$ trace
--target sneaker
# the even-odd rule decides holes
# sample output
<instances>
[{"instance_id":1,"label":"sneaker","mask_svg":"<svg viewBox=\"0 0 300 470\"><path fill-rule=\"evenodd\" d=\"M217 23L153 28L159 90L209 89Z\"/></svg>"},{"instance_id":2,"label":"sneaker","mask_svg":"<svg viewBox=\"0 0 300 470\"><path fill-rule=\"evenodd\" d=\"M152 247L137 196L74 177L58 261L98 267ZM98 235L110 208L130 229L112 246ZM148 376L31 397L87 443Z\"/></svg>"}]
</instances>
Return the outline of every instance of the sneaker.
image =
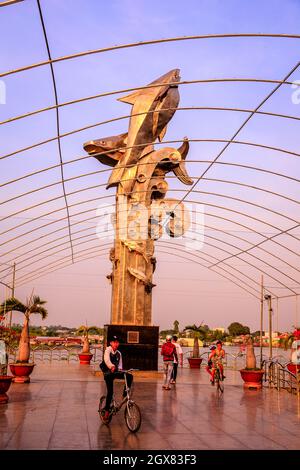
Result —
<instances>
[{"instance_id":1,"label":"sneaker","mask_svg":"<svg viewBox=\"0 0 300 470\"><path fill-rule=\"evenodd\" d=\"M172 384L176 384L176 381L175 380L171 380L170 383Z\"/></svg>"},{"instance_id":2,"label":"sneaker","mask_svg":"<svg viewBox=\"0 0 300 470\"><path fill-rule=\"evenodd\" d=\"M212 386L216 385L215 384L214 380L210 380Z\"/></svg>"}]
</instances>

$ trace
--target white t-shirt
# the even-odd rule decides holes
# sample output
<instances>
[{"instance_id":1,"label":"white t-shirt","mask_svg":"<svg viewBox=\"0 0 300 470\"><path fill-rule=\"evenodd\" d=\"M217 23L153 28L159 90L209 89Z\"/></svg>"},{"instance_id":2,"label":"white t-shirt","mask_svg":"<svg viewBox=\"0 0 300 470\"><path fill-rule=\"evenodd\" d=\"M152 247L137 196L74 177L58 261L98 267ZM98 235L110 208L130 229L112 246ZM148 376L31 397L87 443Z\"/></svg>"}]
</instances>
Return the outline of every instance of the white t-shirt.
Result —
<instances>
[{"instance_id":1,"label":"white t-shirt","mask_svg":"<svg viewBox=\"0 0 300 470\"><path fill-rule=\"evenodd\" d=\"M180 355L181 354L183 354L183 351L179 343L175 342L172 343L175 345L176 349L177 357L179 361ZM177 362L175 358L174 357L174 361L172 361L176 364Z\"/></svg>"},{"instance_id":2,"label":"white t-shirt","mask_svg":"<svg viewBox=\"0 0 300 470\"><path fill-rule=\"evenodd\" d=\"M295 350L292 354L292 355L291 359L293 364L300 364L300 350Z\"/></svg>"}]
</instances>

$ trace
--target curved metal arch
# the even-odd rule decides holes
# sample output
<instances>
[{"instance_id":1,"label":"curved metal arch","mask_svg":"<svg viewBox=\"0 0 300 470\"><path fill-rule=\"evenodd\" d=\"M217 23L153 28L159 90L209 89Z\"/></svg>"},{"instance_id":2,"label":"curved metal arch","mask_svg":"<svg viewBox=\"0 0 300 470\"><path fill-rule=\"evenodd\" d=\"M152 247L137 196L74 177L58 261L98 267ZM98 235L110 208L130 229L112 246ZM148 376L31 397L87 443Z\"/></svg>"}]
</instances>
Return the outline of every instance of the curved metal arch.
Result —
<instances>
[{"instance_id":1,"label":"curved metal arch","mask_svg":"<svg viewBox=\"0 0 300 470\"><path fill-rule=\"evenodd\" d=\"M38 253L26 259L21 261L19 264L21 264L25 262L30 259L32 261L32 259L36 256L47 253L47 252L64 245L67 244L67 241L64 242L59 244ZM215 240L224 244L232 247L235 249L241 249L235 245L234 245L218 238L207 235L205 237ZM93 234L91 234L80 237L74 239L74 243L77 240L88 237L92 236L96 237L94 232ZM218 249L218 250L226 252L227 251L215 245L206 242L206 244L213 247ZM80 233L87 230L94 229L94 227L88 227L72 234L75 235L75 233ZM229 265L231 269L233 269L241 273L241 272L234 267L233 267ZM59 252L65 250L63 249L53 253L54 255ZM205 256L208 256L214 258L213 256L209 254L210 255L205 254ZM265 261L263 260L258 257L255 257L258 259L263 262ZM242 239L248 243L251 243L246 240L247 239ZM66 237L66 236L61 237L61 239L67 238ZM248 277L243 272L242 274L246 277ZM250 280L254 282L250 276L249 278ZM20 257L24 256L24 254L23 254L18 257ZM43 246L47 246L47 243L43 245ZM42 258L38 260L36 261L39 262ZM221 231L222 232L226 233L227 232ZM31 250L31 252L33 251L35 250ZM31 261L30 265L32 265ZM25 265L25 267L23 269L27 267ZM230 252L227 253L231 254ZM195 224L198 225L200 224ZM50 256L52 255L51 253Z\"/></svg>"},{"instance_id":2,"label":"curved metal arch","mask_svg":"<svg viewBox=\"0 0 300 470\"><path fill-rule=\"evenodd\" d=\"M239 278L231 273L229 273L223 268L218 268L222 270L223 270L231 276L240 280ZM202 257L201 256L197 254L197 255L193 253L188 253L192 256L202 259ZM80 251L80 253L85 252L83 251L88 251L95 248L96 247L90 247L90 248L83 250ZM185 252L187 250L183 250L176 247L176 251L181 251ZM21 282L25 280L26 279L26 275L24 278L24 275L22 279L21 277ZM254 290L255 290L253 287L248 285L248 287ZM202 266L207 268L207 266L203 265ZM242 282L247 285L244 281L240 281ZM109 241L109 246L111 246L111 244ZM62 258L65 259L66 257ZM203 261L207 262L206 260ZM172 244L169 245L172 246ZM106 245L108 244L103 244ZM69 257L68 255L67 257Z\"/></svg>"},{"instance_id":3,"label":"curved metal arch","mask_svg":"<svg viewBox=\"0 0 300 470\"><path fill-rule=\"evenodd\" d=\"M281 173L266 169L258 167L254 167L249 165L245 165L237 163L225 162L216 162L216 164L237 166L237 167L249 169L256 171L262 172L294 181L298 183L300 182L300 179ZM26 192L12 197L4 201L1 201L0 205L8 203L23 197L61 184L61 181L56 181L56 182L45 185ZM74 176L69 178L65 178L64 181L67 182L73 181L82 178L104 173L111 171L111 168L98 170L91 172ZM210 163L212 160L200 160L189 160L188 163ZM82 189L76 191L78 192L82 192L86 190L91 189L98 186L94 186L86 188ZM22 212L35 207L31 206L20 211ZM120 165L119 168L124 168L128 167L128 165ZM41 204L45 204L53 201L52 199L44 202ZM9 183L0 184L0 188L4 186ZM172 178L172 175L167 175L166 178ZM71 193L68 193L67 196L76 193L75 192ZM98 187L106 186L106 184L102 184ZM196 179L199 177L195 176L191 179ZM14 213L13 216L18 214L19 213ZM61 165L57 165L54 167L58 167ZM20 178L12 182L20 180ZM249 185L250 188L254 186ZM144 165L150 164L149 162ZM0 219L1 221L6 219ZM283 197L288 198L285 196L281 196ZM62 196L57 197L61 198Z\"/></svg>"},{"instance_id":4,"label":"curved metal arch","mask_svg":"<svg viewBox=\"0 0 300 470\"><path fill-rule=\"evenodd\" d=\"M58 106L55 111L56 115L56 123L57 143L60 166L61 182L63 194L67 216L67 224L69 236L69 241L72 257L73 261L73 249L71 229L70 217L67 197L64 176L63 158L62 155L61 140L59 136L60 132L60 122ZM49 61L52 60L46 29L44 22L43 15L40 4L40 0L37 0L37 5L41 24L43 33L44 39ZM50 67L54 96L55 104L57 107L58 103L58 96L55 75L53 65L50 61Z\"/></svg>"},{"instance_id":5,"label":"curved metal arch","mask_svg":"<svg viewBox=\"0 0 300 470\"><path fill-rule=\"evenodd\" d=\"M294 293L296 292L281 281L265 271L260 270L265 274L280 284L287 289ZM252 278L241 271L232 266L227 263L223 263L231 269L238 272L253 282L255 282ZM249 255L265 264L273 269L274 269L270 264L256 256L252 254ZM210 243L205 242L207 245L216 248L222 252L226 252L226 250ZM297 282L297 281L285 273L278 269L276 271L286 277L290 278L293 282ZM213 237L207 235L208 238L213 238L216 240L233 247L237 250L237 247L228 243ZM51 256L55 255L65 250L65 248L61 248L63 249L58 250L51 254ZM203 252L206 257L218 259L213 256L214 255L208 254ZM82 244L90 242L90 240L82 242L78 244L74 243L74 247ZM242 259L243 262L253 267L256 267L251 263ZM86 238L91 236L95 236L95 234L87 235L79 238L79 239ZM67 243L65 242L50 249L51 250L63 245ZM28 263L30 264L24 266L22 269L24 269L28 266L32 266L32 262ZM37 263L45 258L43 255L42 258L40 258L36 261ZM49 250L45 250L37 255L43 254ZM172 243L178 246L183 246L177 244L174 242ZM216 263L210 266L214 266L219 263ZM208 263L210 261L204 260ZM113 233L113 230L109 231ZM190 238L189 236L185 238ZM237 256L236 254L232 256Z\"/></svg>"},{"instance_id":6,"label":"curved metal arch","mask_svg":"<svg viewBox=\"0 0 300 470\"><path fill-rule=\"evenodd\" d=\"M271 239L272 237L267 238L259 232L253 229L250 229L255 233L256 233L261 236L263 236L266 240L265 240L260 243L264 243L265 241ZM221 206L207 203L205 204L214 207L221 208L225 210L230 210ZM232 219L224 219L232 223L236 223L238 225L240 225L248 229L250 228L246 226L245 225L234 222L233 221ZM61 219L56 220L58 221L52 221L39 228L42 228L51 224L59 221L65 219L63 218ZM231 210L229 211L232 212L236 212L242 215L244 214L237 211ZM285 246L277 242L276 242L278 245L287 249ZM198 204L201 203L198 201L188 201ZM24 233L23 235L15 237L14 239L10 240L11 241L17 238L23 237ZM32 230L26 233L27 234L31 233L37 229ZM90 209L86 211L83 211L83 213L89 212L92 210ZM88 202L89 201L85 201L80 203L79 204ZM253 218L252 216L245 215L248 217ZM9 242L8 241L2 244L3 245ZM74 214L74 216L78 215L79 214ZM251 247L250 246L249 250L253 248ZM107 197L111 197L109 196L105 196L105 198ZM96 198L97 201L99 198ZM102 198L104 197L100 198L100 199L104 199ZM223 218L221 217L219 216L219 218ZM78 205L78 202L77 204L74 205ZM288 250L291 251L293 250Z\"/></svg>"},{"instance_id":7,"label":"curved metal arch","mask_svg":"<svg viewBox=\"0 0 300 470\"><path fill-rule=\"evenodd\" d=\"M247 239L237 235L228 232L219 228L211 226L206 223L205 227L213 230L230 236L235 239L245 242L249 245L251 245L248 250L252 250L252 245ZM270 255L279 260L294 270L300 272L300 271L297 267L292 265L281 257L280 257L264 248L259 249L268 255ZM49 242L43 244L17 256L10 260L11 262L16 260L29 254L45 246L48 246ZM66 229L63 227L47 234L37 238L25 244L29 244L53 234ZM220 239L212 236L206 235L206 237L220 241L225 244L241 251L240 247ZM91 220L98 218L98 216L94 216L72 224L72 227ZM95 229L95 225L73 232L73 236L79 233L84 232L88 230ZM64 235L55 240L57 241L65 239L68 235ZM219 216L214 215L208 213L207 216L218 218ZM15 249L13 249L4 254L8 254L15 251ZM195 222L193 223L197 226L202 225ZM262 258L257 257L259 260L264 262ZM25 247L22 245L18 247L17 246L16 250L21 247ZM68 242L65 242L55 247L60 246ZM53 247L48 249L49 251L54 248ZM22 259L21 263L25 261ZM37 255L33 255L34 258ZM31 257L32 260L32 254Z\"/></svg>"},{"instance_id":8,"label":"curved metal arch","mask_svg":"<svg viewBox=\"0 0 300 470\"><path fill-rule=\"evenodd\" d=\"M198 264L203 267L206 267L203 265L199 262L195 260L187 258L183 256L173 253L167 252L163 250L159 250L160 253L165 253L169 255L172 254L187 261L187 260ZM224 278L225 278L230 282L236 285L247 292L256 297L255 294L254 294L250 292L242 286L233 281L229 278L228 277L217 272L215 273ZM68 263L70 264L64 266L53 269L43 273L40 277L42 277L53 272L58 270L72 265L72 263ZM75 258L75 263L77 262L84 261L98 257L100 255L96 255L91 257L85 258L80 257L78 261ZM25 280L23 284L19 285L19 287L26 284L32 281L30 280ZM107 255L107 252L103 252L102 251L101 256L106 255ZM34 280L40 278L38 277L31 279ZM68 261L64 261L62 264L66 263ZM96 250L95 249L94 253L98 251ZM258 295L257 298L259 298Z\"/></svg>"},{"instance_id":9,"label":"curved metal arch","mask_svg":"<svg viewBox=\"0 0 300 470\"><path fill-rule=\"evenodd\" d=\"M226 34L215 34L199 35L181 36L161 39L157 39L130 43L91 50L59 57L48 61L43 61L7 71L0 74L0 78L6 76L25 71L31 69L59 62L91 55L113 51L117 50L143 46L148 45L152 45L164 43L173 42L192 40L234 38L270 38L293 39L300 39L300 35L290 34L281 34L259 33L228 33Z\"/></svg>"},{"instance_id":10,"label":"curved metal arch","mask_svg":"<svg viewBox=\"0 0 300 470\"><path fill-rule=\"evenodd\" d=\"M247 229L251 227L248 227L243 224L238 223L230 219L224 217L218 216L219 217L218 218L226 220L239 226L241 226ZM252 228L251 229L251 231L265 238L266 239L261 242L261 244L268 240L274 238L272 237L267 238L263 235ZM295 253L280 243L276 241L272 241L277 244L283 248L293 253ZM86 213L91 211L93 209L89 209L85 211L83 211L80 213L74 214L74 216L79 215L82 213ZM45 226L47 226L53 223L60 221L60 220L56 221L53 221L44 225ZM211 204L210 205L214 207L219 207ZM194 201L195 203L199 203L199 201ZM29 231L27 234L32 232L33 231ZM14 238L20 238L20 236L19 236ZM218 217L214 215L213 215L214 217ZM252 247L248 249L252 249ZM230 209L225 209L228 210Z\"/></svg>"},{"instance_id":11,"label":"curved metal arch","mask_svg":"<svg viewBox=\"0 0 300 470\"><path fill-rule=\"evenodd\" d=\"M53 110L57 110L62 107L68 106L109 96L126 93L151 88L159 87L163 84L157 84L153 85L149 85L137 87L133 87L124 89L101 93L61 103L57 103L53 105L35 110L30 112L15 116L0 122L0 126L5 124L10 123L45 112ZM230 82L265 83L293 85L293 82L272 79L248 78L236 78L238 77L230 78L225 77L223 78L202 79L196 80L188 80L177 82L172 82L172 85L184 85L208 83L225 83ZM133 116L137 116L151 113L160 112L171 108L167 108L156 111L150 111L150 112L134 114ZM116 120L128 118L130 117L130 115L115 119ZM176 108L176 110L181 109L186 109L184 108ZM252 110L248 112L252 113Z\"/></svg>"},{"instance_id":12,"label":"curved metal arch","mask_svg":"<svg viewBox=\"0 0 300 470\"><path fill-rule=\"evenodd\" d=\"M297 293L293 289L289 287L281 281L262 269L260 269L261 272L277 282L287 289L294 293ZM254 282L252 278L236 268L227 263L223 263L231 269L237 272L250 280ZM270 264L256 256L252 254L248 254L252 257L260 261L269 267L274 269ZM278 269L276 269L277 272L288 278L297 284L297 281L290 276ZM228 252L223 248L221 248L213 244L206 242L207 245L217 249L222 252L226 252L232 254ZM76 244L74 242L74 248L81 245L85 243L90 243L90 239ZM50 254L53 256L66 250L62 248ZM255 265L254 265L248 261L241 259L244 263L248 265L257 269ZM211 258L218 259L212 255L205 253L202 249L202 252L206 257ZM37 263L43 260L45 256L43 256L34 262ZM31 261L28 265L23 266L22 270L28 267L32 265ZM183 246L173 241L172 244L178 246ZM96 234L91 234L93 235L88 235L79 238L86 238ZM210 265L214 268L220 262ZM48 251L46 250L39 254L43 254ZM204 260L204 259L204 258L199 255L200 258ZM207 236L208 239L213 237ZM239 255L232 255L237 257ZM184 238L190 238L189 236ZM223 241L218 239L218 241ZM206 262L210 261L205 260ZM258 282L255 283L259 284Z\"/></svg>"},{"instance_id":13,"label":"curved metal arch","mask_svg":"<svg viewBox=\"0 0 300 470\"><path fill-rule=\"evenodd\" d=\"M286 175L268 170L250 166L248 165L236 164L224 162L215 162L216 164L231 165L263 172L284 178L289 179L296 182L300 182L300 180L296 178ZM12 214L0 219L2 221L15 216L26 211L54 201L62 198L64 196L59 196L25 208ZM59 181L27 192L9 199L2 203L3 204L7 203L22 197L39 191L45 189L61 184L61 182ZM103 173L111 170L109 169L103 169L81 175L77 175L64 180L68 182L85 177ZM77 190L67 194L67 196L75 194L93 188L93 187ZM193 162L199 163L204 161L198 160L191 160L190 163ZM119 168L123 167L126 168L126 165L122 166ZM200 177L196 177L198 181ZM97 185L93 186L97 188ZM4 234L2 232L0 235Z\"/></svg>"}]
</instances>

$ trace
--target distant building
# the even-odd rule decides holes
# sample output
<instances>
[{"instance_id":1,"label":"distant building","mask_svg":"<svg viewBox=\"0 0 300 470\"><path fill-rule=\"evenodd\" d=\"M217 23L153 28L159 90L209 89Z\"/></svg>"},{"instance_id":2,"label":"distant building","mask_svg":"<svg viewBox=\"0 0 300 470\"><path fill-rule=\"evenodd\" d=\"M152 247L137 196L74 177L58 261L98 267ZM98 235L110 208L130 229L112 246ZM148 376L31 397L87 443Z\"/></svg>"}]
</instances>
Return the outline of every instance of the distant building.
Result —
<instances>
[{"instance_id":1,"label":"distant building","mask_svg":"<svg viewBox=\"0 0 300 470\"><path fill-rule=\"evenodd\" d=\"M214 331L220 331L223 335L225 332L225 328L223 327L218 327L211 330Z\"/></svg>"}]
</instances>

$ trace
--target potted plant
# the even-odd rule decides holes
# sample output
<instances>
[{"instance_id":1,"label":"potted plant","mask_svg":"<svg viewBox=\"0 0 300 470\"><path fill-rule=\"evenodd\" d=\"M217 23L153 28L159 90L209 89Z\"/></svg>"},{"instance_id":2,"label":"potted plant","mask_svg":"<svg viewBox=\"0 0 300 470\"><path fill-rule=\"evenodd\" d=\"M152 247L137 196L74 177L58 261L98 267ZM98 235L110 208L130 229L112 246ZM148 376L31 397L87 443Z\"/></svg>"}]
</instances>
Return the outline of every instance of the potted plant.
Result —
<instances>
[{"instance_id":1,"label":"potted plant","mask_svg":"<svg viewBox=\"0 0 300 470\"><path fill-rule=\"evenodd\" d=\"M186 326L184 330L185 331L189 330L192 331L193 336L194 340L192 353L190 357L188 357L188 360L190 368L195 368L199 369L201 365L202 361L202 358L200 357L199 344L199 339L203 340L206 336L206 330L202 327L202 323L197 327L195 324L190 326Z\"/></svg>"},{"instance_id":2,"label":"potted plant","mask_svg":"<svg viewBox=\"0 0 300 470\"><path fill-rule=\"evenodd\" d=\"M100 332L98 328L94 326L89 327L84 325L81 325L77 330L77 334L82 335L83 335L83 346L81 351L78 355L80 363L80 364L84 364L89 365L93 355L90 351L89 334L89 333L93 331L97 333Z\"/></svg>"},{"instance_id":3,"label":"potted plant","mask_svg":"<svg viewBox=\"0 0 300 470\"><path fill-rule=\"evenodd\" d=\"M11 332L9 328L5 328L2 324L3 319L4 321L4 316L0 316L0 404L5 404L8 402L9 398L6 392L7 392L11 384L13 377L7 375L7 371L8 357L7 348L9 345L11 338Z\"/></svg>"},{"instance_id":4,"label":"potted plant","mask_svg":"<svg viewBox=\"0 0 300 470\"><path fill-rule=\"evenodd\" d=\"M240 371L241 376L244 381L244 387L250 389L261 389L262 385L262 381L263 375L265 371L262 369L256 367L256 359L254 351L253 338L249 335L245 338L246 344L246 367Z\"/></svg>"},{"instance_id":5,"label":"potted plant","mask_svg":"<svg viewBox=\"0 0 300 470\"><path fill-rule=\"evenodd\" d=\"M293 350L298 349L296 348L295 348L293 343L298 341L300 345L300 327L298 326L298 327L294 326L294 330L292 334L288 334L282 338L281 337L280 344L286 350L291 347L291 356L292 358ZM291 361L286 366L288 370L294 374L296 374L297 370L300 371L300 364L297 365L297 364Z\"/></svg>"},{"instance_id":6,"label":"potted plant","mask_svg":"<svg viewBox=\"0 0 300 470\"><path fill-rule=\"evenodd\" d=\"M13 297L2 303L0 307L0 312L6 308L7 311L17 311L24 314L24 322L20 338L16 363L10 364L11 371L14 377L12 382L19 383L26 383L30 382L30 375L32 372L35 364L29 362L30 356L30 347L29 326L30 316L33 314L40 314L43 320L45 319L48 313L46 309L43 306L46 302L39 297L32 294L25 304L24 304L19 300Z\"/></svg>"}]
</instances>

